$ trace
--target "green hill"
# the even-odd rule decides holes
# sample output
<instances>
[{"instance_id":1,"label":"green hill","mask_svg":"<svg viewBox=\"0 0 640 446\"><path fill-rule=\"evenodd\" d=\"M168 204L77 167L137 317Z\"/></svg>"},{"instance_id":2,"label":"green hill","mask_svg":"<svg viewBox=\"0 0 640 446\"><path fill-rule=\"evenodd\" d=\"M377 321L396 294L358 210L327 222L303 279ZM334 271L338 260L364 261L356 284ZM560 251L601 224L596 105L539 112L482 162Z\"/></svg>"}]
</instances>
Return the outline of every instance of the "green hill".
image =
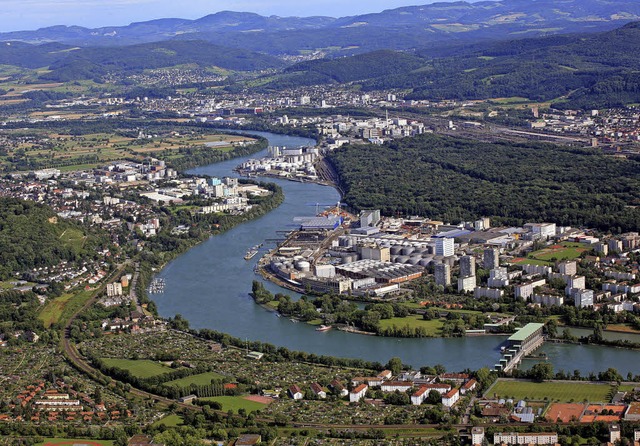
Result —
<instances>
[{"instance_id":1,"label":"green hill","mask_svg":"<svg viewBox=\"0 0 640 446\"><path fill-rule=\"evenodd\" d=\"M187 64L195 64L205 67L213 66L236 71L252 71L279 67L283 65L281 61L273 57L241 49L223 47L202 41L167 41L162 42L119 47L103 47L85 48L71 52L66 56L50 65L51 72L41 77L45 79L63 81L92 78L111 72L125 72L138 71Z\"/></svg>"},{"instance_id":2,"label":"green hill","mask_svg":"<svg viewBox=\"0 0 640 446\"><path fill-rule=\"evenodd\" d=\"M32 202L9 198L0 198L0 278L4 280L10 277L16 277L12 273L29 269L56 265L63 261L73 262L82 258L90 258L96 255L97 250L101 243L98 237L87 233L82 226L74 222L59 219L51 208ZM103 241L108 242L108 238Z\"/></svg>"}]
</instances>

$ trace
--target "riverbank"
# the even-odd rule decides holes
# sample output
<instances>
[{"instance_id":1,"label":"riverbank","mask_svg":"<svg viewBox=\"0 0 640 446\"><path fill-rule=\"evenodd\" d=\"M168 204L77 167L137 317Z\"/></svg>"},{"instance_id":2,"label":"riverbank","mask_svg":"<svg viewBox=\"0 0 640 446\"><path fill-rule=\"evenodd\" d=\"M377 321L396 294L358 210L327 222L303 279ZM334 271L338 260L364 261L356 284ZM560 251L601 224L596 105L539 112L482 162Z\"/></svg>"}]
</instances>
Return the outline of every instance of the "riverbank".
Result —
<instances>
[{"instance_id":1,"label":"riverbank","mask_svg":"<svg viewBox=\"0 0 640 446\"><path fill-rule=\"evenodd\" d=\"M384 363L391 357L399 356L403 363L418 366L433 358L449 370L463 370L467 368L493 367L500 354L500 348L503 338L499 336L475 336L451 338L393 338L377 336L357 336L337 330L330 330L319 335L311 325L291 322L288 318L279 317L257 305L249 295L252 277L261 281L273 294L283 292L282 288L254 274L254 269L259 257L247 261L243 259L248 247L264 242L268 244L282 238L281 233L292 229L291 224L296 217L311 217L315 215L315 203L336 203L341 199L336 189L311 183L300 183L278 179L272 180L283 189L285 200L278 208L260 218L237 226L232 230L218 235L194 247L166 265L157 276L166 280L165 293L153 295L160 316L168 318L180 313L194 329L212 329L243 340L258 340L280 348L306 352L310 355L356 358ZM623 373L634 370L638 359L637 352L589 345L552 344L544 347L556 369L571 370L578 369L585 373L615 367ZM225 177L243 160L235 159L190 170L189 174ZM270 145L297 147L315 143L307 139L270 134L259 134L269 140Z\"/></svg>"}]
</instances>

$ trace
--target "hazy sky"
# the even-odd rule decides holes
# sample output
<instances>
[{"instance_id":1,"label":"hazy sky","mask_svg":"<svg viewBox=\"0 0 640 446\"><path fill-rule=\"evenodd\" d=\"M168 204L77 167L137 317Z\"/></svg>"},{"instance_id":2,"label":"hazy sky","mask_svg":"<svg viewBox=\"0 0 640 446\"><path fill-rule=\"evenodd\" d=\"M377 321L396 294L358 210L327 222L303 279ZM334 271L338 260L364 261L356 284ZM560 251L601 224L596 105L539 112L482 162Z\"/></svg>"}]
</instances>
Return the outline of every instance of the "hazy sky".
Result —
<instances>
[{"instance_id":1,"label":"hazy sky","mask_svg":"<svg viewBox=\"0 0 640 446\"><path fill-rule=\"evenodd\" d=\"M262 15L301 16L321 15L339 17L380 11L397 7L433 3L434 0L275 0L0 0L0 32L35 29L55 25L78 25L93 28L93 27L126 25L132 22L171 17L194 19L223 10L254 12Z\"/></svg>"}]
</instances>

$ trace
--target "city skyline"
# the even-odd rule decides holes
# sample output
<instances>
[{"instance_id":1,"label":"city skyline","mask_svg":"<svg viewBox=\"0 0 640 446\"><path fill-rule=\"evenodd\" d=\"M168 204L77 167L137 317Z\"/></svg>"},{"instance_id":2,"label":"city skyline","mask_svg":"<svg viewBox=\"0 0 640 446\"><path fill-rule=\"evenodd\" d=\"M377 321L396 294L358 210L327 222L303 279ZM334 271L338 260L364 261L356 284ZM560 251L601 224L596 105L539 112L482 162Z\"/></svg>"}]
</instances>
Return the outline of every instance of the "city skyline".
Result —
<instances>
[{"instance_id":1,"label":"city skyline","mask_svg":"<svg viewBox=\"0 0 640 446\"><path fill-rule=\"evenodd\" d=\"M165 0L58 0L51 2L43 0L5 0L0 15L0 32L30 30L57 25L76 26L91 28L110 26L125 26L133 22L146 21L163 18L172 18L195 19L221 11L252 12L262 15L293 16L321 16L340 17L379 12L386 9L436 3L432 0L374 0L345 3L337 0L328 0L309 2L299 2L291 0L271 0L266 2L257 0L227 0L223 2L212 2L208 0L190 0L187 4ZM447 3L454 0L439 0Z\"/></svg>"}]
</instances>

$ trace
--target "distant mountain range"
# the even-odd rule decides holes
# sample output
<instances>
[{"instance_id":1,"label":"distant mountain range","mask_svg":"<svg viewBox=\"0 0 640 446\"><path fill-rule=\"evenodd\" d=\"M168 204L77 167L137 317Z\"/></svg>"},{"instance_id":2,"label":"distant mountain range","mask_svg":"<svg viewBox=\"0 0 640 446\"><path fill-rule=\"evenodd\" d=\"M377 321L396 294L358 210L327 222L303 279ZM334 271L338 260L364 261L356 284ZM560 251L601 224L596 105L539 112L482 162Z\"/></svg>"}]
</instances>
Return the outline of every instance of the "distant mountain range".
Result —
<instances>
[{"instance_id":1,"label":"distant mountain range","mask_svg":"<svg viewBox=\"0 0 640 446\"><path fill-rule=\"evenodd\" d=\"M435 48L427 48L409 53L386 50L333 59L323 59L299 63L288 67L276 76L271 75L260 88L274 90L320 84L358 83L363 90L398 89L409 91L406 98L435 100L450 99L466 100L517 97L540 101L556 100L558 106L581 108L602 108L640 102L640 22L632 22L618 29L601 33L564 35L472 44L452 44Z\"/></svg>"},{"instance_id":2,"label":"distant mountain range","mask_svg":"<svg viewBox=\"0 0 640 446\"><path fill-rule=\"evenodd\" d=\"M439 3L386 10L379 13L340 18L322 17L264 17L254 13L221 12L193 20L171 18L135 23L125 26L90 29L78 26L55 26L32 31L0 33L0 41L18 41L32 43L45 43L56 42L82 46L119 46L176 39L183 40L205 40L219 45L275 54L296 54L302 51L323 50L339 54L353 54L382 49L395 49L400 50L423 47L431 42L480 40L525 37L572 32L592 32L613 29L631 21L640 19L640 3L636 0L503 0L495 1Z\"/></svg>"}]
</instances>

